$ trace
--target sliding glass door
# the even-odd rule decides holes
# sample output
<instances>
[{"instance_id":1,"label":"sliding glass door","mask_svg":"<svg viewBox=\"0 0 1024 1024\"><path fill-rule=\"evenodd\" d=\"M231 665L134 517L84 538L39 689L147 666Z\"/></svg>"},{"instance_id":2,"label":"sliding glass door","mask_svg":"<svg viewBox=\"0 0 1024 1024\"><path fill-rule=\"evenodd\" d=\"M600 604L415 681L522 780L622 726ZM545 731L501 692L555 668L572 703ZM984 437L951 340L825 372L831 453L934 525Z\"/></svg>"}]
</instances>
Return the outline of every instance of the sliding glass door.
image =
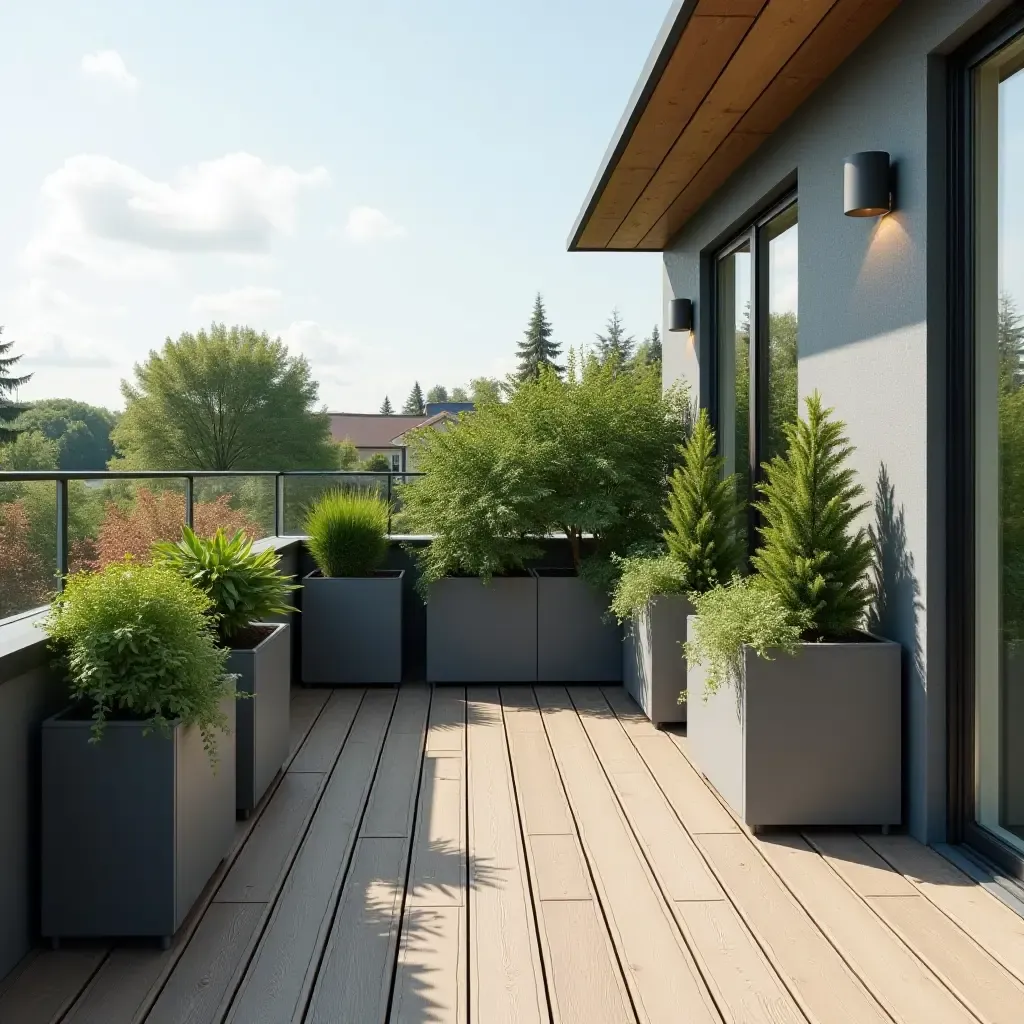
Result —
<instances>
[{"instance_id":1,"label":"sliding glass door","mask_svg":"<svg viewBox=\"0 0 1024 1024\"><path fill-rule=\"evenodd\" d=\"M738 499L749 507L762 463L785 451L785 425L796 418L798 398L798 287L797 276L798 206L792 197L753 224L720 253L715 261L716 425L726 472L738 474ZM752 510L738 525L745 548L750 552L756 545L756 517Z\"/></svg>"}]
</instances>

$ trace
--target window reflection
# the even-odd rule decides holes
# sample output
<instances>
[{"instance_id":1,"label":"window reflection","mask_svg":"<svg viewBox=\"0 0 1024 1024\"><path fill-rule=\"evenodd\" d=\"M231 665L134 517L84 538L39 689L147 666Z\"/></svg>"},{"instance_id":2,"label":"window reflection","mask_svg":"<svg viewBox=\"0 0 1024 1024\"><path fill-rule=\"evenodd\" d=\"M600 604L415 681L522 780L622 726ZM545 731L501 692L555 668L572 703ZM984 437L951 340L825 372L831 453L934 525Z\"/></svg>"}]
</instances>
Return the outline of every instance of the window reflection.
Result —
<instances>
[{"instance_id":1,"label":"window reflection","mask_svg":"<svg viewBox=\"0 0 1024 1024\"><path fill-rule=\"evenodd\" d=\"M797 208L795 203L776 217L763 228L768 261L768 393L767 434L762 452L763 462L785 453L787 445L784 426L795 421L798 414L798 296L797 245L798 241Z\"/></svg>"}]
</instances>

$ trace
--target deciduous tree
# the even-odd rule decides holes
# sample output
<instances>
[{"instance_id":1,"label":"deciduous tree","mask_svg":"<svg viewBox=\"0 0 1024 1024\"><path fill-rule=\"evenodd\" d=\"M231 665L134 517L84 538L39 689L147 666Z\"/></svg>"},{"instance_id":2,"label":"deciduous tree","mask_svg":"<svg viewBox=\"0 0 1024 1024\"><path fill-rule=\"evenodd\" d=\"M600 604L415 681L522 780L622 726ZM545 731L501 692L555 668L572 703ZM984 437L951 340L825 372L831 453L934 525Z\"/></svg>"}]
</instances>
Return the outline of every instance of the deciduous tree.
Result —
<instances>
[{"instance_id":1,"label":"deciduous tree","mask_svg":"<svg viewBox=\"0 0 1024 1024\"><path fill-rule=\"evenodd\" d=\"M109 410L71 399L44 399L28 405L15 423L18 429L39 431L59 446L58 468L68 471L85 470L104 470L115 452L110 436L118 417Z\"/></svg>"},{"instance_id":2,"label":"deciduous tree","mask_svg":"<svg viewBox=\"0 0 1024 1024\"><path fill-rule=\"evenodd\" d=\"M446 387L439 384L430 388L426 395L426 404L449 402L449 395Z\"/></svg>"}]
</instances>

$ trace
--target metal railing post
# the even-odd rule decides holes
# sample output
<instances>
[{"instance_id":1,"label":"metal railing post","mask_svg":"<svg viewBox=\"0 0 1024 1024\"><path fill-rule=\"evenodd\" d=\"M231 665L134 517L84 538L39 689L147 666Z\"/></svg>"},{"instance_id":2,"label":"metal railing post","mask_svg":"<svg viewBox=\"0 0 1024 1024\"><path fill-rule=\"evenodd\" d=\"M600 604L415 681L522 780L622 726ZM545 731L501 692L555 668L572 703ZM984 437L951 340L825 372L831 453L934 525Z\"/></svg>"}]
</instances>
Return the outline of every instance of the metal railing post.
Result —
<instances>
[{"instance_id":1,"label":"metal railing post","mask_svg":"<svg viewBox=\"0 0 1024 1024\"><path fill-rule=\"evenodd\" d=\"M189 476L185 478L185 523L191 530L194 526L194 481L193 477Z\"/></svg>"},{"instance_id":2,"label":"metal railing post","mask_svg":"<svg viewBox=\"0 0 1024 1024\"><path fill-rule=\"evenodd\" d=\"M282 536L284 527L285 496L284 489L284 475L278 472L275 477L274 522L274 530L275 536Z\"/></svg>"},{"instance_id":3,"label":"metal railing post","mask_svg":"<svg viewBox=\"0 0 1024 1024\"><path fill-rule=\"evenodd\" d=\"M392 474L390 471L387 476L387 491L388 513L388 534L392 534Z\"/></svg>"},{"instance_id":4,"label":"metal railing post","mask_svg":"<svg viewBox=\"0 0 1024 1024\"><path fill-rule=\"evenodd\" d=\"M67 479L57 479L56 484L56 553L57 591L62 593L69 566L69 541L68 537L69 517L68 507L69 501L69 488Z\"/></svg>"}]
</instances>

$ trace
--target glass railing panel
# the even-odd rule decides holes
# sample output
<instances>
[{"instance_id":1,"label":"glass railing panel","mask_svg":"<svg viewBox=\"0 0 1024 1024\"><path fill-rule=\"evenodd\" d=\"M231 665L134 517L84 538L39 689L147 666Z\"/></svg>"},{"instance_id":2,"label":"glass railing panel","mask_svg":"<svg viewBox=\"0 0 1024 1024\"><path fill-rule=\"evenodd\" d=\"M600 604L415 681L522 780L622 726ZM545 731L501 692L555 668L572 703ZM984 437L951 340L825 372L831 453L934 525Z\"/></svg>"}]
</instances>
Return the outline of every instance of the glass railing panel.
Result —
<instances>
[{"instance_id":1,"label":"glass railing panel","mask_svg":"<svg viewBox=\"0 0 1024 1024\"><path fill-rule=\"evenodd\" d=\"M193 527L200 536L211 536L221 527L229 536L241 529L252 541L274 534L275 477L271 476L240 475L195 478L193 488Z\"/></svg>"},{"instance_id":2,"label":"glass railing panel","mask_svg":"<svg viewBox=\"0 0 1024 1024\"><path fill-rule=\"evenodd\" d=\"M52 481L0 482L0 619L19 614L46 604L56 588L57 559L56 536L56 484Z\"/></svg>"},{"instance_id":3,"label":"glass railing panel","mask_svg":"<svg viewBox=\"0 0 1024 1024\"><path fill-rule=\"evenodd\" d=\"M284 476L284 521L282 531L285 535L302 535L305 531L304 524L308 508L321 495L331 490L354 490L374 492L387 499L389 485L387 473L313 473L298 475L289 474Z\"/></svg>"}]
</instances>

